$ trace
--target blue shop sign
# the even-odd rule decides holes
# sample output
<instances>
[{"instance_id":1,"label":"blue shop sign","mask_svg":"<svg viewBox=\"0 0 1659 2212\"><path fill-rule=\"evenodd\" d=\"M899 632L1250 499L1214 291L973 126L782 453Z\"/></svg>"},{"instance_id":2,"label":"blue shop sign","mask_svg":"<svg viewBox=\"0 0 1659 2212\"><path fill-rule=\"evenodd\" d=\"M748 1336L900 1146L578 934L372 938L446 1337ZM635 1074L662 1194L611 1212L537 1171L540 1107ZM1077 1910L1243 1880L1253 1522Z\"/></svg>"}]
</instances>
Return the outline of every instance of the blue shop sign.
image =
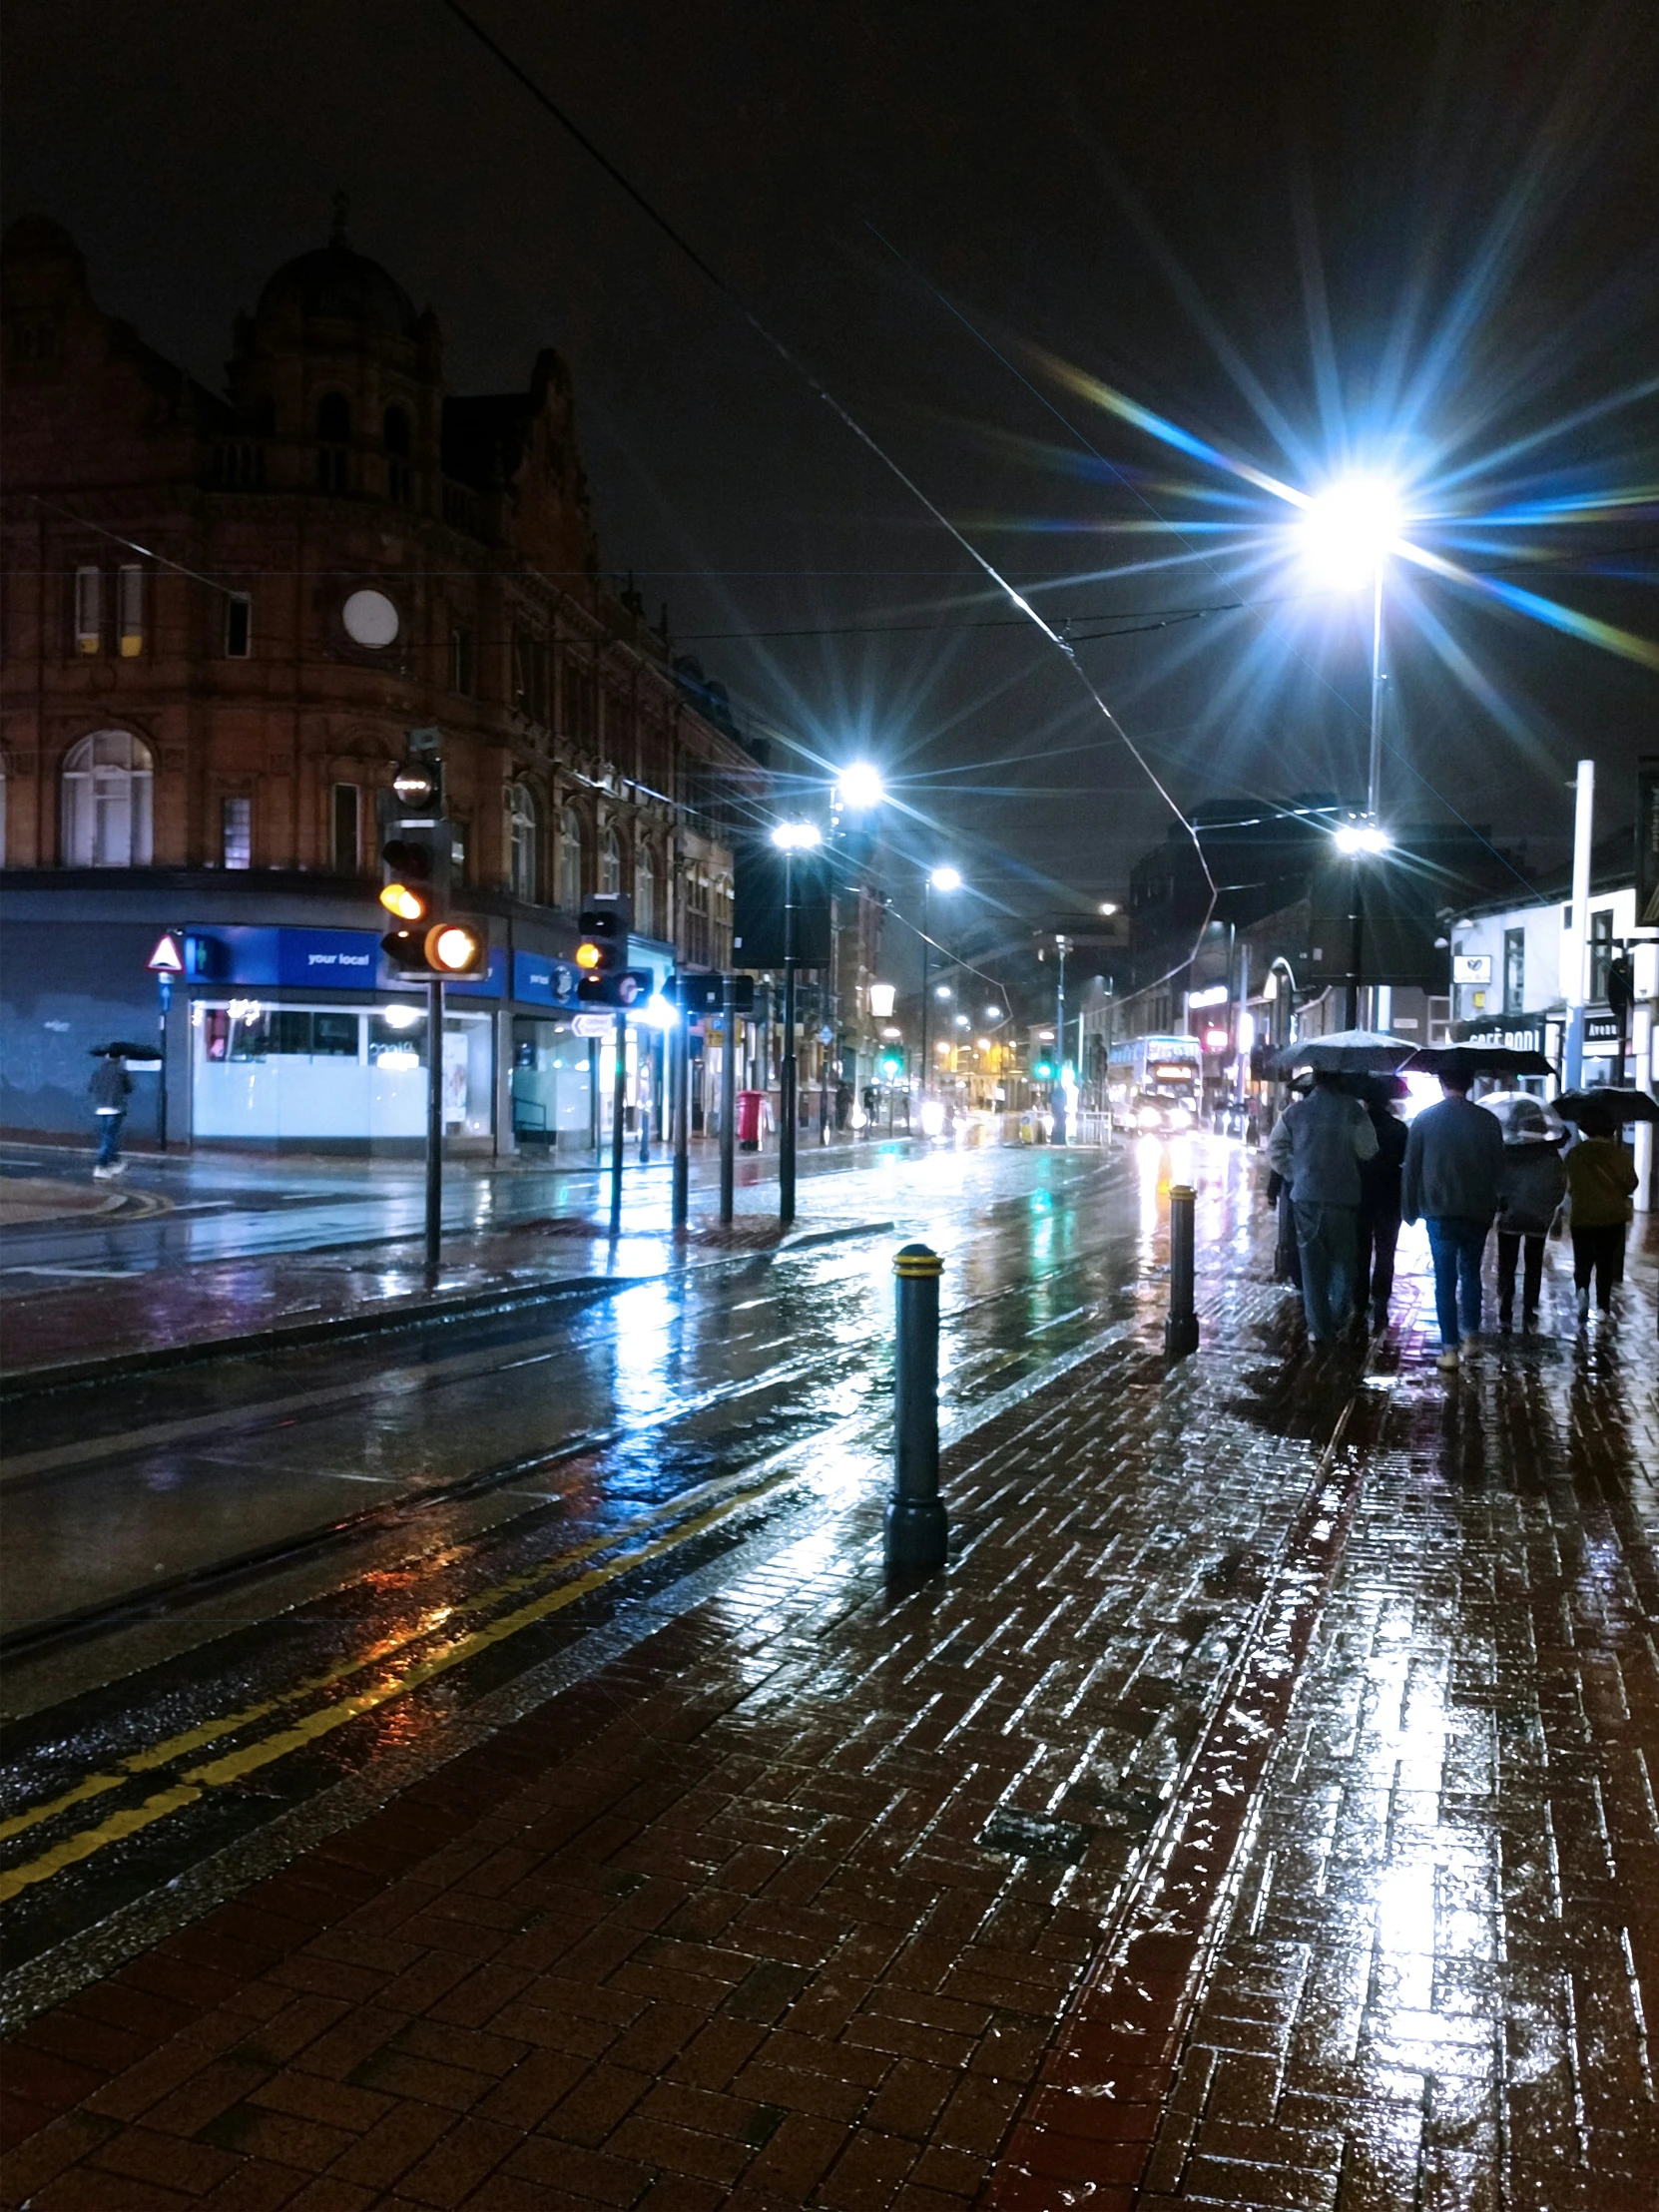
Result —
<instances>
[{"instance_id":1,"label":"blue shop sign","mask_svg":"<svg viewBox=\"0 0 1659 2212\"><path fill-rule=\"evenodd\" d=\"M367 990L374 988L380 949L378 938L368 932L290 928L278 928L276 933L276 981L280 986Z\"/></svg>"},{"instance_id":2,"label":"blue shop sign","mask_svg":"<svg viewBox=\"0 0 1659 2212\"><path fill-rule=\"evenodd\" d=\"M519 951L514 954L512 996L517 1002L565 1007L577 1005L578 972L571 963L550 955Z\"/></svg>"}]
</instances>

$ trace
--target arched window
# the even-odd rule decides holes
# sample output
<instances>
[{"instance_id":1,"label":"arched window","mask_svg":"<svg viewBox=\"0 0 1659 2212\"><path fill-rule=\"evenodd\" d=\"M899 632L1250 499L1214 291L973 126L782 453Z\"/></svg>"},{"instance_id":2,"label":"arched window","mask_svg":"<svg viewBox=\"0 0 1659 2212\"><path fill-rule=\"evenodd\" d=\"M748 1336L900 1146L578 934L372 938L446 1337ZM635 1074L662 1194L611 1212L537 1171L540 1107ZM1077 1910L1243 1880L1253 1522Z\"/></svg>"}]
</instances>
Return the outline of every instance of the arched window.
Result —
<instances>
[{"instance_id":1,"label":"arched window","mask_svg":"<svg viewBox=\"0 0 1659 2212\"><path fill-rule=\"evenodd\" d=\"M403 406L394 404L387 407L383 415L383 441L387 457L387 490L389 498L406 505L412 502L413 480L409 458L411 447L410 417Z\"/></svg>"},{"instance_id":2,"label":"arched window","mask_svg":"<svg viewBox=\"0 0 1659 2212\"><path fill-rule=\"evenodd\" d=\"M149 749L128 731L108 730L91 735L78 742L65 757L62 773L62 857L65 865L122 867L151 865L153 763Z\"/></svg>"},{"instance_id":3,"label":"arched window","mask_svg":"<svg viewBox=\"0 0 1659 2212\"><path fill-rule=\"evenodd\" d=\"M317 458L317 484L321 490L343 492L348 488L349 474L348 446L351 432L350 402L342 393L330 392L321 395L316 408Z\"/></svg>"},{"instance_id":4,"label":"arched window","mask_svg":"<svg viewBox=\"0 0 1659 2212\"><path fill-rule=\"evenodd\" d=\"M620 893L622 886L623 855L621 839L614 828L607 828L602 840L598 889L604 893Z\"/></svg>"},{"instance_id":5,"label":"arched window","mask_svg":"<svg viewBox=\"0 0 1659 2212\"><path fill-rule=\"evenodd\" d=\"M634 929L642 936L656 935L656 874L654 858L650 845L642 839L637 846L634 903Z\"/></svg>"},{"instance_id":6,"label":"arched window","mask_svg":"<svg viewBox=\"0 0 1659 2212\"><path fill-rule=\"evenodd\" d=\"M526 786L517 783L507 786L505 795L509 833L509 886L514 897L533 902L537 896L537 848L538 815L534 795Z\"/></svg>"},{"instance_id":7,"label":"arched window","mask_svg":"<svg viewBox=\"0 0 1659 2212\"><path fill-rule=\"evenodd\" d=\"M557 901L560 907L571 913L577 913L582 903L583 854L581 822L574 809L567 807L561 811L559 829L558 880Z\"/></svg>"}]
</instances>

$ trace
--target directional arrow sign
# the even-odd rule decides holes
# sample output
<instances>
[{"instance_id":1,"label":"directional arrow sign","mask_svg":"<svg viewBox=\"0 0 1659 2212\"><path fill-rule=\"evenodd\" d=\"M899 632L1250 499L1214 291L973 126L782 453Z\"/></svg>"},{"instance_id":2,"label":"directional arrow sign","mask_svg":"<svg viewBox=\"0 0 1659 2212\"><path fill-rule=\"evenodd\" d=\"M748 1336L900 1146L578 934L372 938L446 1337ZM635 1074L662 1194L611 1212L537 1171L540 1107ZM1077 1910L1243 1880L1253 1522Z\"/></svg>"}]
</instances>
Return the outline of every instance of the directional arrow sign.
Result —
<instances>
[{"instance_id":1,"label":"directional arrow sign","mask_svg":"<svg viewBox=\"0 0 1659 2212\"><path fill-rule=\"evenodd\" d=\"M168 932L160 938L147 963L148 969L153 972L183 975L185 962L180 944L174 933Z\"/></svg>"}]
</instances>

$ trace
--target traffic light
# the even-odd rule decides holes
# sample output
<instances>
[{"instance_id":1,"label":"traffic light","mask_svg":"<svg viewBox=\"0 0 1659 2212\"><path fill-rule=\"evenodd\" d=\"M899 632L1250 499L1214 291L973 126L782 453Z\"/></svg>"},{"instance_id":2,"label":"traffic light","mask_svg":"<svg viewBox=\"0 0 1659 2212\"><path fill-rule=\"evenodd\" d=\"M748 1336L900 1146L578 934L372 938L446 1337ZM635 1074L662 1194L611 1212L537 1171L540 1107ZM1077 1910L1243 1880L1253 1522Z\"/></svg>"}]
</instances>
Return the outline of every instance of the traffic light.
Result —
<instances>
[{"instance_id":1,"label":"traffic light","mask_svg":"<svg viewBox=\"0 0 1659 2212\"><path fill-rule=\"evenodd\" d=\"M1038 1061L1033 1065L1032 1072L1033 1079L1040 1081L1048 1081L1052 1079L1055 1071L1052 1064L1046 1061Z\"/></svg>"},{"instance_id":2,"label":"traffic light","mask_svg":"<svg viewBox=\"0 0 1659 2212\"><path fill-rule=\"evenodd\" d=\"M578 915L579 939L574 961L583 979L600 979L620 973L626 966L632 918L630 899L623 893L601 893Z\"/></svg>"},{"instance_id":3,"label":"traffic light","mask_svg":"<svg viewBox=\"0 0 1659 2212\"><path fill-rule=\"evenodd\" d=\"M898 1079L902 1072L902 1062L896 1055L888 1053L880 1061L880 1071L884 1081L890 1084Z\"/></svg>"},{"instance_id":4,"label":"traffic light","mask_svg":"<svg viewBox=\"0 0 1659 2212\"><path fill-rule=\"evenodd\" d=\"M622 969L596 975L584 975L578 982L577 997L584 1004L628 1008L643 1004L653 993L655 980L651 971Z\"/></svg>"},{"instance_id":5,"label":"traffic light","mask_svg":"<svg viewBox=\"0 0 1659 2212\"><path fill-rule=\"evenodd\" d=\"M719 1013L725 1006L725 977L718 972L682 971L667 980L663 989L663 996L686 1011L696 1014ZM734 1011L746 1015L752 1014L755 1001L755 983L752 975L741 974L734 977Z\"/></svg>"},{"instance_id":6,"label":"traffic light","mask_svg":"<svg viewBox=\"0 0 1659 2212\"><path fill-rule=\"evenodd\" d=\"M410 731L408 749L389 793L382 793L380 807L382 882L378 900L396 925L380 940L387 955L403 972L454 978L480 976L488 971L488 943L483 931L450 915L455 859L454 827L443 815L443 778L436 731Z\"/></svg>"}]
</instances>

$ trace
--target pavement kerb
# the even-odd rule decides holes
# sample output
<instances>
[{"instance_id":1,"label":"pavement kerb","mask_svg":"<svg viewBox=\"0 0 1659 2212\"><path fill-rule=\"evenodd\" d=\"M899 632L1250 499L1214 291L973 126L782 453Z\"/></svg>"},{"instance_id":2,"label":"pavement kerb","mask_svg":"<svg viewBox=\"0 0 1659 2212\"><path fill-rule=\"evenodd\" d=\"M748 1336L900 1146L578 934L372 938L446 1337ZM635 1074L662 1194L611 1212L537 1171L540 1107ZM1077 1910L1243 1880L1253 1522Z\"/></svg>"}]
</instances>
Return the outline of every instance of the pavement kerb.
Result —
<instances>
[{"instance_id":1,"label":"pavement kerb","mask_svg":"<svg viewBox=\"0 0 1659 2212\"><path fill-rule=\"evenodd\" d=\"M238 1358L258 1358L316 1344L422 1327L451 1319L504 1313L566 1297L598 1297L699 1272L772 1259L817 1245L891 1232L895 1225L886 1221L852 1224L792 1235L773 1247L711 1254L701 1259L683 1259L671 1268L632 1275L568 1276L533 1285L514 1285L447 1298L397 1300L374 1309L317 1321L274 1325L270 1329L125 1352L83 1361L0 1372L0 1404L15 1403L28 1397L132 1376Z\"/></svg>"}]
</instances>

